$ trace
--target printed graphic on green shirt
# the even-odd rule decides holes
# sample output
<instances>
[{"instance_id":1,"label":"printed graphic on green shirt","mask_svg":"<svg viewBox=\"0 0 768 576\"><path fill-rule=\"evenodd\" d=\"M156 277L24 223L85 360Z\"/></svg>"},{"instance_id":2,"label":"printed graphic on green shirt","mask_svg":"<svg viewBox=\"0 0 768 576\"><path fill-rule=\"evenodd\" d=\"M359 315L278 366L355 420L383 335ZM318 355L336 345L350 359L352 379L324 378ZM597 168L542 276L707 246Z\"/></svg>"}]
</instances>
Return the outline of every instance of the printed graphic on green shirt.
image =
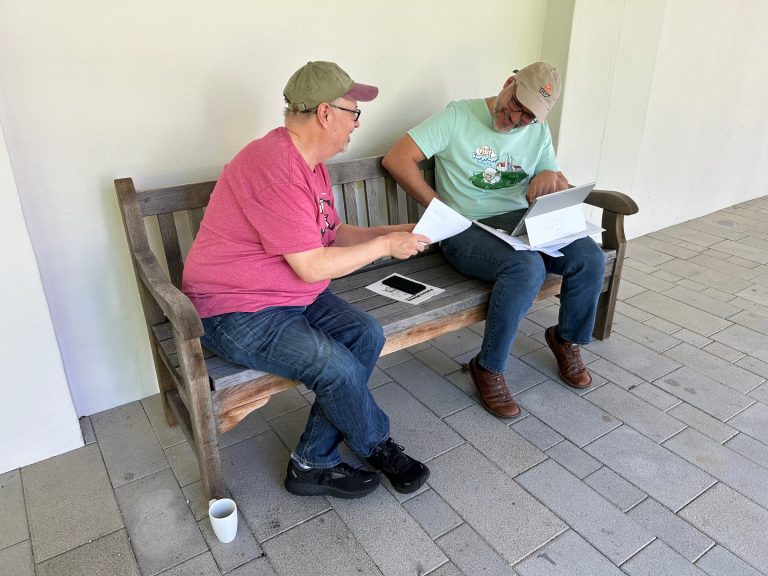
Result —
<instances>
[{"instance_id":1,"label":"printed graphic on green shirt","mask_svg":"<svg viewBox=\"0 0 768 576\"><path fill-rule=\"evenodd\" d=\"M473 186L482 189L494 189L509 188L525 180L528 176L524 169L513 161L509 154L505 154L502 161L492 147L487 145L480 145L473 151L472 158L484 169L471 175L469 179Z\"/></svg>"}]
</instances>

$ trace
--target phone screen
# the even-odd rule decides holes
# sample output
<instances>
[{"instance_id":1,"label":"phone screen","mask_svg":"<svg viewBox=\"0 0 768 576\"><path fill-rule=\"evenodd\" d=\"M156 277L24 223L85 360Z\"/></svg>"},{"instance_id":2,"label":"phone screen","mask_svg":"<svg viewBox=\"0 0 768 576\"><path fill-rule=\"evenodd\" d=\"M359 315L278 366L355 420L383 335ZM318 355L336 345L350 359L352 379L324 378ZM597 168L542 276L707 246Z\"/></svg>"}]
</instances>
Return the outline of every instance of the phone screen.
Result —
<instances>
[{"instance_id":1,"label":"phone screen","mask_svg":"<svg viewBox=\"0 0 768 576\"><path fill-rule=\"evenodd\" d=\"M423 291L426 287L425 285L400 276L394 275L383 280L382 284L413 295Z\"/></svg>"}]
</instances>

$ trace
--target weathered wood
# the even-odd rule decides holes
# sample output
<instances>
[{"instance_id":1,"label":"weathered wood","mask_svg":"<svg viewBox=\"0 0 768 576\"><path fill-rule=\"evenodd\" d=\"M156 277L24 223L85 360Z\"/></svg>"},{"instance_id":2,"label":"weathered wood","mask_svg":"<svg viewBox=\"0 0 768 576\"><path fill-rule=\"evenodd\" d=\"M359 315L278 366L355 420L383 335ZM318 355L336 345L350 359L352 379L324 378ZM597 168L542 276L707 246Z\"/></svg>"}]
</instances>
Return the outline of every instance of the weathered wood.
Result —
<instances>
[{"instance_id":1,"label":"weathered wood","mask_svg":"<svg viewBox=\"0 0 768 576\"><path fill-rule=\"evenodd\" d=\"M201 346L202 322L188 298L179 290L183 265L175 214L185 212L194 237L216 182L203 182L137 192L131 178L114 181L143 308L164 407L169 424L180 423L197 455L205 497L221 497L227 493L219 457L218 436L234 427L252 411L264 405L272 395L297 384L290 380L230 363ZM466 278L447 263L439 248L408 260L382 259L361 270L332 282L332 290L342 298L373 314L381 323L387 340L382 354L393 352L484 320L491 287L478 280ZM380 156L329 164L332 185L340 187L347 222L356 224L361 216L371 224L415 222L423 210L399 188L382 166ZM586 201L603 209L603 247L606 258L606 274L598 308L595 337L606 338L610 333L626 246L622 218L638 210L630 198L617 192L594 190ZM445 290L417 307L372 293L365 287L394 272L401 273ZM149 247L144 218L158 216L170 279ZM542 285L538 299L559 294L561 278L550 274ZM420 165L428 182L434 186L433 161L424 161Z\"/></svg>"}]
</instances>

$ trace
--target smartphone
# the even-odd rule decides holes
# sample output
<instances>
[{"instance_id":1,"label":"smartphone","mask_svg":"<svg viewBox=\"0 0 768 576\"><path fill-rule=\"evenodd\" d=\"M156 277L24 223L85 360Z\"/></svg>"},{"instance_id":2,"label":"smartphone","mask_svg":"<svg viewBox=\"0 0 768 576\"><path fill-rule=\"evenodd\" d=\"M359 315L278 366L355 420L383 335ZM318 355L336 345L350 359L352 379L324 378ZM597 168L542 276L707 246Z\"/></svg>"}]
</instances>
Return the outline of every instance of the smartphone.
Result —
<instances>
[{"instance_id":1,"label":"smartphone","mask_svg":"<svg viewBox=\"0 0 768 576\"><path fill-rule=\"evenodd\" d=\"M413 295L417 294L427 288L425 285L397 275L393 275L383 280L382 284Z\"/></svg>"}]
</instances>

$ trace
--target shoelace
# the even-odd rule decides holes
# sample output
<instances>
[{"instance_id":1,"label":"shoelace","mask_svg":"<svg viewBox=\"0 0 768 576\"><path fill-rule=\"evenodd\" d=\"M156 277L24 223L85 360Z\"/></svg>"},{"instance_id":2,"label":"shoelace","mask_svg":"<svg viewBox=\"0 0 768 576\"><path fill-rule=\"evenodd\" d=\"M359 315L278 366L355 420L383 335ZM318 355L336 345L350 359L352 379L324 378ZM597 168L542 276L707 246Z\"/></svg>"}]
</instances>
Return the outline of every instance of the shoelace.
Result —
<instances>
[{"instance_id":1,"label":"shoelace","mask_svg":"<svg viewBox=\"0 0 768 576\"><path fill-rule=\"evenodd\" d=\"M380 460L384 462L396 472L402 467L409 463L409 459L404 454L404 447L398 444L389 438L380 452Z\"/></svg>"},{"instance_id":2,"label":"shoelace","mask_svg":"<svg viewBox=\"0 0 768 576\"><path fill-rule=\"evenodd\" d=\"M564 350L569 362L567 367L566 374L570 376L576 374L583 372L586 368L580 356L578 345L574 344L569 344L563 347Z\"/></svg>"}]
</instances>

